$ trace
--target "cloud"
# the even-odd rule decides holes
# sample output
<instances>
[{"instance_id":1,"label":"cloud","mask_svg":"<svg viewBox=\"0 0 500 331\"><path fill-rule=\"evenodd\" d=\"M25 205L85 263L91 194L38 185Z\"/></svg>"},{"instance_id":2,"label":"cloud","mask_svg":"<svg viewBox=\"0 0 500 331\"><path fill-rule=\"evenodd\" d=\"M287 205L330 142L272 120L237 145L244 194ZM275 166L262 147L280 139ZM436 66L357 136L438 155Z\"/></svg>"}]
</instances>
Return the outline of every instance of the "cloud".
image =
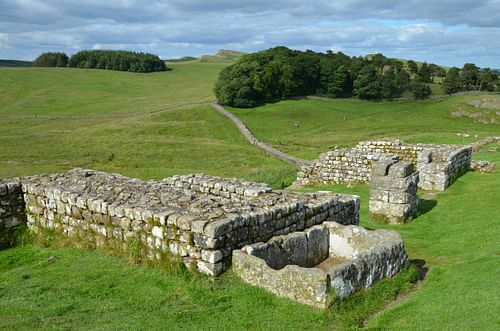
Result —
<instances>
[{"instance_id":1,"label":"cloud","mask_svg":"<svg viewBox=\"0 0 500 331\"><path fill-rule=\"evenodd\" d=\"M240 2L229 0L160 0L147 2L130 0L107 1L97 0L48 0L44 1L26 0L0 0L0 58L32 59L43 51L56 50L72 53L80 49L93 48L126 49L153 52L165 58L213 53L222 47L250 52L282 44L294 48L324 51L328 49L341 50L350 56L381 52L388 56L414 59L448 65L459 65L471 61L481 66L500 67L498 61L500 45L500 0L480 0L473 2L460 0L408 1L404 2L392 0L377 1L355 0L338 1L259 0Z\"/></svg>"}]
</instances>

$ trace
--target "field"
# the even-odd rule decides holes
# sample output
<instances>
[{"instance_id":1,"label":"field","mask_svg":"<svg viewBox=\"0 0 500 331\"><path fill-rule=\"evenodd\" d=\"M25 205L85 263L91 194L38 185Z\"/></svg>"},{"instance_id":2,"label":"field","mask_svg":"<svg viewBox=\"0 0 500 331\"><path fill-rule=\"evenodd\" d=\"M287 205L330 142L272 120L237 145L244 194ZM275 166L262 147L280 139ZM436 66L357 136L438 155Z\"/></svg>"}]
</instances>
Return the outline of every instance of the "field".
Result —
<instances>
[{"instance_id":1,"label":"field","mask_svg":"<svg viewBox=\"0 0 500 331\"><path fill-rule=\"evenodd\" d=\"M229 272L216 280L179 269L169 270L129 264L121 258L69 247L30 245L0 251L0 329L73 329L118 330L181 329L261 330L346 329L362 326L382 330L494 330L500 328L500 290L499 201L500 173L492 174L467 173L442 194L421 193L420 216L414 222L400 226L384 226L367 221L368 186L360 184L354 187L323 185L304 189L341 191L360 195L362 200L362 225L372 228L384 227L400 231L413 261L427 270L425 279L415 287L409 285L410 273L403 274L326 311L320 311L279 298L242 283ZM14 68L0 69L0 87L4 92L0 102L0 178L64 170L76 167L89 167L146 179L193 172L239 177L268 182L276 187L291 183L297 170L264 154L246 142L229 120L215 113L207 104L212 98L212 85L223 64L194 62L171 64L173 71L146 75L93 70ZM449 114L475 96L463 96L427 101L367 102L352 100L327 101L313 100L285 101L252 109L232 109L248 126L258 138L294 155L312 159L335 145L352 146L360 140L390 137L413 142L468 143L490 135L500 135L499 125L477 123L468 118L453 118ZM500 153L491 153L488 146L473 158L495 161L500 167ZM398 300L386 306L400 292ZM457 136L466 132L470 137Z\"/></svg>"},{"instance_id":2,"label":"field","mask_svg":"<svg viewBox=\"0 0 500 331\"><path fill-rule=\"evenodd\" d=\"M455 118L450 115L454 110L468 108L475 109L466 102L476 96L459 96L432 100L418 101L371 102L355 100L336 100L332 101L314 100L293 100L270 104L253 109L242 109L230 108L230 110L240 118L259 139L293 155L314 160L320 153L333 149L336 144L340 147L353 146L359 141L386 138L400 139L412 143L472 143L486 136L499 135L499 125L477 123L467 118ZM460 133L470 134L468 138L458 134Z\"/></svg>"},{"instance_id":3,"label":"field","mask_svg":"<svg viewBox=\"0 0 500 331\"><path fill-rule=\"evenodd\" d=\"M296 172L293 167L267 156L247 143L230 121L211 110L208 104L213 98L212 85L223 65L208 63L172 64L173 71L150 74L135 74L109 71L69 69L0 69L0 89L5 92L0 101L0 139L1 143L0 178L60 171L76 167L99 169L147 179L194 172L204 172L212 175L237 176L259 181L267 181L278 187L282 186L282 180L289 184Z\"/></svg>"}]
</instances>

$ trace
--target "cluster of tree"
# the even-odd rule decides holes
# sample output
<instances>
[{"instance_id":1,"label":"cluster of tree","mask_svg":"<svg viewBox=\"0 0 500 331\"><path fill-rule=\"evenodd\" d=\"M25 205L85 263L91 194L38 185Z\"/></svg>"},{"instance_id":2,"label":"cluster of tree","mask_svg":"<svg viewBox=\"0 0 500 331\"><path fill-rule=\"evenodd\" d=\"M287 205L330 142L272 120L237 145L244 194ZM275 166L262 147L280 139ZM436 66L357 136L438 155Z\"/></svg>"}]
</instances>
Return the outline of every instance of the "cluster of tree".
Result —
<instances>
[{"instance_id":1,"label":"cluster of tree","mask_svg":"<svg viewBox=\"0 0 500 331\"><path fill-rule=\"evenodd\" d=\"M165 63L158 56L146 53L126 51L106 50L86 50L75 53L68 59L67 55L63 53L44 53L40 55L34 63L35 66L56 67L62 67L66 66L80 68L90 68L147 73L145 72L163 71L167 70Z\"/></svg>"},{"instance_id":2,"label":"cluster of tree","mask_svg":"<svg viewBox=\"0 0 500 331\"><path fill-rule=\"evenodd\" d=\"M387 58L380 53L369 57L350 57L342 53L319 53L308 50L304 52L290 49L280 46L260 52L245 55L236 63L224 69L220 74L214 90L218 100L222 103L238 107L251 107L261 103L297 96L312 95L321 95L335 98L356 96L362 99L370 99L374 100L399 98L405 91L411 91L416 98L426 98L432 93L426 82L438 76L427 63L423 71L417 66L411 70L404 62Z\"/></svg>"},{"instance_id":3,"label":"cluster of tree","mask_svg":"<svg viewBox=\"0 0 500 331\"><path fill-rule=\"evenodd\" d=\"M68 64L68 57L65 53L59 52L45 52L47 53L43 53L37 57L33 63L33 66L42 67L66 67Z\"/></svg>"},{"instance_id":4,"label":"cluster of tree","mask_svg":"<svg viewBox=\"0 0 500 331\"><path fill-rule=\"evenodd\" d=\"M443 87L446 93L449 94L465 91L486 91L490 92L500 90L500 81L497 72L493 71L489 68L481 69L472 63L466 63L462 69L455 67L449 69L443 82Z\"/></svg>"}]
</instances>

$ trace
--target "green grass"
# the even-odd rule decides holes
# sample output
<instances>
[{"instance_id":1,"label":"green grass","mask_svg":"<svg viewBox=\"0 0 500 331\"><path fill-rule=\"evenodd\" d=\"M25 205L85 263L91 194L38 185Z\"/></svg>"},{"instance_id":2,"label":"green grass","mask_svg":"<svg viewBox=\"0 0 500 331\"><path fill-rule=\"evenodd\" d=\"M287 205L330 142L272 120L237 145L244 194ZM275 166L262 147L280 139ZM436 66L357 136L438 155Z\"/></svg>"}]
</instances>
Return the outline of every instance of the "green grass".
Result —
<instances>
[{"instance_id":1,"label":"green grass","mask_svg":"<svg viewBox=\"0 0 500 331\"><path fill-rule=\"evenodd\" d=\"M211 109L207 103L214 99L210 89L222 65L193 63L173 65L173 71L150 74L137 74L99 70L61 69L0 69L0 85L7 91L0 100L0 178L61 171L76 167L82 167L121 173L130 176L146 179L196 172L268 182L277 188L294 180L296 171L294 167L268 156L247 142L231 122ZM199 106L190 104L199 101Z\"/></svg>"},{"instance_id":2,"label":"green grass","mask_svg":"<svg viewBox=\"0 0 500 331\"><path fill-rule=\"evenodd\" d=\"M247 125L257 138L293 155L309 159L317 158L320 153L333 149L337 145L342 147L355 145L358 141L385 138L395 138L415 143L472 143L487 135L499 135L500 129L498 125L477 123L468 118L453 118L450 114L453 110L473 108L465 103L475 96L461 96L434 100L416 101L372 102L349 99L328 101L316 100L298 100L284 101L250 109L228 108ZM468 133L471 137L465 138L457 135L457 133Z\"/></svg>"}]
</instances>

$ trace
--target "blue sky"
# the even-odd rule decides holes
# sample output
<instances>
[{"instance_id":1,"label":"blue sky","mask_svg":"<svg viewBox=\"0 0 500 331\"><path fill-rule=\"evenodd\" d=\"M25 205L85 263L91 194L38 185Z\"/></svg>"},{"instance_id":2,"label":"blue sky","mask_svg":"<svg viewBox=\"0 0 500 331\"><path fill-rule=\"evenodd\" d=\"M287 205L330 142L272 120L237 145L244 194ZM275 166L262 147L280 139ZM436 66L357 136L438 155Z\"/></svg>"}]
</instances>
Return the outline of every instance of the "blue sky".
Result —
<instances>
[{"instance_id":1,"label":"blue sky","mask_svg":"<svg viewBox=\"0 0 500 331\"><path fill-rule=\"evenodd\" d=\"M380 52L387 56L419 60L452 66L460 66L469 61L483 67L500 68L500 0L467 0L401 1L346 0L337 2L329 0L259 0L249 1L211 0L157 0L145 1L123 0L0 0L0 58L22 59L31 60L43 51L63 51L70 54L82 49L124 49L150 52L168 58L190 55L214 54L218 49L230 49L249 52L280 45L296 49L304 49L341 51L349 55L363 55Z\"/></svg>"}]
</instances>

